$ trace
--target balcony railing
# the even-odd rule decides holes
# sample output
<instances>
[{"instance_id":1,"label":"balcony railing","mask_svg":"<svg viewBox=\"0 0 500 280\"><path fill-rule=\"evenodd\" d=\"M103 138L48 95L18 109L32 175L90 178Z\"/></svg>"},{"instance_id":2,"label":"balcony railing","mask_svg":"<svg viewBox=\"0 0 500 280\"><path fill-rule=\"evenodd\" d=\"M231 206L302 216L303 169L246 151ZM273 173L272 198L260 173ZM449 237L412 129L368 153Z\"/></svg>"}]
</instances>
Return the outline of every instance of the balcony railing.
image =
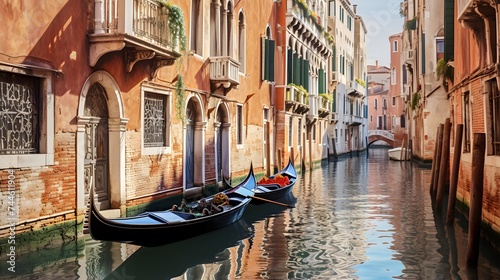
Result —
<instances>
[{"instance_id":1,"label":"balcony railing","mask_svg":"<svg viewBox=\"0 0 500 280\"><path fill-rule=\"evenodd\" d=\"M310 104L309 103L308 95L305 94L301 91L296 88L297 87L292 86L288 85L290 86L286 86L286 101L291 101L301 103L306 105Z\"/></svg>"},{"instance_id":2,"label":"balcony railing","mask_svg":"<svg viewBox=\"0 0 500 280\"><path fill-rule=\"evenodd\" d=\"M135 61L143 59L162 58L173 60L180 56L179 50L179 46L173 46L171 34L169 29L168 10L157 1L151 0L102 0L100 1L95 1L94 12L94 30L89 36L89 40L91 45L90 52L90 63L93 67L102 55L109 52L120 50L125 48L141 52L133 55Z\"/></svg>"},{"instance_id":3,"label":"balcony railing","mask_svg":"<svg viewBox=\"0 0 500 280\"><path fill-rule=\"evenodd\" d=\"M218 86L222 85L226 88L233 87L237 87L239 84L239 71L240 63L235 60L231 57L227 56L221 56L217 57L210 57L210 80Z\"/></svg>"},{"instance_id":4,"label":"balcony railing","mask_svg":"<svg viewBox=\"0 0 500 280\"><path fill-rule=\"evenodd\" d=\"M310 99L307 93L305 93L302 91L296 88L295 86L288 85L284 88L286 89L285 104L287 110L291 109L294 113L301 114L307 113L310 109L309 104Z\"/></svg>"}]
</instances>

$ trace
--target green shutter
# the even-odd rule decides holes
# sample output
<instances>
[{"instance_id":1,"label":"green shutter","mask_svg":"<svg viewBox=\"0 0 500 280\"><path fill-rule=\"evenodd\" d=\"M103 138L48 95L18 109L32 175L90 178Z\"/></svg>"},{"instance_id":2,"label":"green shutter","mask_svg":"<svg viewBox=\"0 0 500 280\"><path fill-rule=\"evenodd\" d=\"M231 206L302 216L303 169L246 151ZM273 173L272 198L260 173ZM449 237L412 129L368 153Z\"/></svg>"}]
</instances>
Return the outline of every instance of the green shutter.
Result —
<instances>
[{"instance_id":1,"label":"green shutter","mask_svg":"<svg viewBox=\"0 0 500 280\"><path fill-rule=\"evenodd\" d=\"M337 97L336 90L333 90L333 95L332 108L332 112L337 112L337 101L336 103Z\"/></svg>"},{"instance_id":2,"label":"green shutter","mask_svg":"<svg viewBox=\"0 0 500 280\"><path fill-rule=\"evenodd\" d=\"M265 73L266 71L266 40L263 36L261 39L261 79L264 80L266 79Z\"/></svg>"},{"instance_id":3,"label":"green shutter","mask_svg":"<svg viewBox=\"0 0 500 280\"><path fill-rule=\"evenodd\" d=\"M269 40L269 49L268 54L269 52L268 63L268 81L273 82L274 82L274 76L275 58L275 41L273 40Z\"/></svg>"},{"instance_id":4,"label":"green shutter","mask_svg":"<svg viewBox=\"0 0 500 280\"><path fill-rule=\"evenodd\" d=\"M319 69L318 78L318 93L325 93L324 88L324 71L323 69Z\"/></svg>"},{"instance_id":5,"label":"green shutter","mask_svg":"<svg viewBox=\"0 0 500 280\"><path fill-rule=\"evenodd\" d=\"M300 58L299 58L297 53L295 53L293 54L294 58L294 74L293 83L297 85L299 85L300 69L300 62L301 64Z\"/></svg>"},{"instance_id":6,"label":"green shutter","mask_svg":"<svg viewBox=\"0 0 500 280\"><path fill-rule=\"evenodd\" d=\"M426 74L425 63L426 62L425 57L425 34L423 31L421 34L421 48L422 52L421 59L422 68L421 66L422 72L422 74Z\"/></svg>"},{"instance_id":7,"label":"green shutter","mask_svg":"<svg viewBox=\"0 0 500 280\"><path fill-rule=\"evenodd\" d=\"M309 62L308 60L304 60L303 66L302 79L303 83L303 87L309 92L309 78L308 80L309 74L308 75L309 66Z\"/></svg>"},{"instance_id":8,"label":"green shutter","mask_svg":"<svg viewBox=\"0 0 500 280\"><path fill-rule=\"evenodd\" d=\"M336 58L336 47L334 44L332 52L332 71L336 71L337 70L336 65L337 65L336 62L337 61Z\"/></svg>"},{"instance_id":9,"label":"green shutter","mask_svg":"<svg viewBox=\"0 0 500 280\"><path fill-rule=\"evenodd\" d=\"M448 61L454 58L454 0L445 0L444 3L444 61Z\"/></svg>"},{"instance_id":10,"label":"green shutter","mask_svg":"<svg viewBox=\"0 0 500 280\"><path fill-rule=\"evenodd\" d=\"M293 71L294 67L293 51L290 49L288 49L287 56L287 84L293 82Z\"/></svg>"}]
</instances>

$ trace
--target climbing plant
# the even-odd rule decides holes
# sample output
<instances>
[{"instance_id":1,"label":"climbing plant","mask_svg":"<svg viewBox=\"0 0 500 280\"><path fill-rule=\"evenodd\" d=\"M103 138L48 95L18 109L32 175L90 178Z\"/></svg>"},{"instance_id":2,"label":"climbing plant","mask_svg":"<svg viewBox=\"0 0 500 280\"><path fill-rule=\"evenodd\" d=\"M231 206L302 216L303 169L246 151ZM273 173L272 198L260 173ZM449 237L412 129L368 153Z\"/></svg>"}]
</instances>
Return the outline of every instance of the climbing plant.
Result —
<instances>
[{"instance_id":1,"label":"climbing plant","mask_svg":"<svg viewBox=\"0 0 500 280\"><path fill-rule=\"evenodd\" d=\"M161 7L167 9L168 13L168 26L171 36L172 47L175 48L179 45L181 51L186 51L187 37L185 31L184 18L182 9L164 0L159 0L158 2Z\"/></svg>"},{"instance_id":2,"label":"climbing plant","mask_svg":"<svg viewBox=\"0 0 500 280\"><path fill-rule=\"evenodd\" d=\"M183 76L179 74L177 76L177 80L175 84L176 101L175 103L176 111L176 115L179 120L184 120L184 116L185 98L185 86L183 80Z\"/></svg>"},{"instance_id":3,"label":"climbing plant","mask_svg":"<svg viewBox=\"0 0 500 280\"><path fill-rule=\"evenodd\" d=\"M436 72L437 78L442 80L442 86L444 87L447 92L448 90L448 81L449 81L453 82L453 78L454 74L453 67L443 58L442 58L438 60L436 67Z\"/></svg>"},{"instance_id":4,"label":"climbing plant","mask_svg":"<svg viewBox=\"0 0 500 280\"><path fill-rule=\"evenodd\" d=\"M420 100L420 96L421 90L418 91L414 93L413 92L412 99L410 104L410 108L413 110L415 110Z\"/></svg>"}]
</instances>

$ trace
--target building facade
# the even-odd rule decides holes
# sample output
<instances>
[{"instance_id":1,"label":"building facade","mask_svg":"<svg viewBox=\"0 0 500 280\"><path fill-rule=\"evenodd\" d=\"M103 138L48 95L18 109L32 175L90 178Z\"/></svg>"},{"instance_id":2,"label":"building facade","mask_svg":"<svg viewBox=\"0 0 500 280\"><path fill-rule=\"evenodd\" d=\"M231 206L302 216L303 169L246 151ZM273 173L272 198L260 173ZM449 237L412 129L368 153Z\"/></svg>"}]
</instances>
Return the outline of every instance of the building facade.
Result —
<instances>
[{"instance_id":1,"label":"building facade","mask_svg":"<svg viewBox=\"0 0 500 280\"><path fill-rule=\"evenodd\" d=\"M55 3L8 4L2 12L5 27L0 32L0 38L8 38L0 47L0 161L1 201L12 201L11 205L1 204L2 213L15 220L15 228L7 219L0 219L0 238L8 238L13 231L29 243L30 238L42 247L53 238L80 236L83 232L90 188L95 190L100 211L111 217L133 215L149 207L165 208L172 198L200 196L216 189L222 180L246 175L251 163L257 174L271 174L292 159L296 164L312 167L314 163L326 159L333 146L340 153L364 149L367 125L365 26L349 1L299 0L265 1L197 0L184 1L122 0L84 1L68 0ZM48 229L47 240L41 241L38 229Z\"/></svg>"},{"instance_id":2,"label":"building facade","mask_svg":"<svg viewBox=\"0 0 500 280\"><path fill-rule=\"evenodd\" d=\"M333 124L330 128L329 133L329 138L334 140L335 144L332 150L339 154L343 154L355 151L365 150L367 146L368 124L367 73L366 44L366 36L367 30L361 17L356 14L356 5L352 5L349 1L338 0L340 1L330 1L330 14L332 31L335 35L335 45L331 64L332 68L331 83L330 88L333 92Z\"/></svg>"},{"instance_id":3,"label":"building facade","mask_svg":"<svg viewBox=\"0 0 500 280\"><path fill-rule=\"evenodd\" d=\"M2 11L5 27L0 33L0 38L9 38L0 48L1 98L2 102L0 179L2 183L1 201L12 201L12 205L2 204L2 218L0 222L0 237L7 238L13 231L27 240L36 229L45 228L55 229L50 237L77 236L82 234L90 187L95 189L100 209L112 216L124 216L141 210L152 202L184 194L200 195L223 179L246 174L252 162L255 172L267 172L274 163L274 125L272 78L260 74L274 69L274 60L261 51L266 40L277 37L277 6L275 2L223 1L82 1L69 0L55 3L11 4ZM268 70L262 70L261 56L269 59ZM15 229L5 215L15 220ZM11 181L13 186L3 189ZM39 240L40 247L47 244ZM31 18L38 18L35 25Z\"/></svg>"},{"instance_id":4,"label":"building facade","mask_svg":"<svg viewBox=\"0 0 500 280\"><path fill-rule=\"evenodd\" d=\"M402 3L401 10L406 20L404 35L405 62L407 68L408 80L405 88L410 124L410 136L413 141L412 150L413 156L422 161L432 160L436 143L437 128L449 118L451 123L450 138L450 158L444 159L451 163L456 157L460 157L457 185L457 201L466 208L471 206L471 186L473 179L473 147L482 143L475 143L475 134L484 134L485 138L484 170L483 177L482 222L489 231L483 231L488 239L497 247L500 230L500 216L498 212L500 200L499 185L500 161L498 144L500 140L500 99L498 94L499 34L495 27L498 26L498 4L490 1L472 0L456 1L450 0L431 2L407 0ZM455 142L458 123L463 126L460 154L455 154Z\"/></svg>"}]
</instances>

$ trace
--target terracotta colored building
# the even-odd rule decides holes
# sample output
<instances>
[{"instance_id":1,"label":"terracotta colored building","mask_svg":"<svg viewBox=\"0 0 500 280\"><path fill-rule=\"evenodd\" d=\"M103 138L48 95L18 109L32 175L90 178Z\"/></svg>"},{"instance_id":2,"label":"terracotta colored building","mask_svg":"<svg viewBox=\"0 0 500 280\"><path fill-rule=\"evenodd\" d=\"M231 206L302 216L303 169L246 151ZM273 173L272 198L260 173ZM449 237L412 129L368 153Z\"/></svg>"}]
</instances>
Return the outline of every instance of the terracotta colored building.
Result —
<instances>
[{"instance_id":1,"label":"terracotta colored building","mask_svg":"<svg viewBox=\"0 0 500 280\"><path fill-rule=\"evenodd\" d=\"M227 1L156 1L143 0L125 1L81 1L69 0L61 2L35 2L24 5L13 3L4 6L2 16L4 27L0 32L4 42L0 47L0 100L2 112L0 130L0 201L11 201L15 211L8 211L9 204L1 203L0 236L6 238L14 231L18 238L37 239L39 246L44 246L52 238L79 236L82 231L90 186L96 190L101 210L111 217L136 213L154 201L159 208L168 204L160 199L186 194L198 195L217 185L224 177L236 177L247 173L251 162L257 173L268 172L274 162L274 114L274 97L272 72L274 61L262 53L262 46L272 38L277 38L277 5L273 2ZM47 241L35 230L47 226ZM271 62L263 67L261 57L267 57ZM14 229L6 218L15 219ZM13 187L5 188L11 180Z\"/></svg>"}]
</instances>

